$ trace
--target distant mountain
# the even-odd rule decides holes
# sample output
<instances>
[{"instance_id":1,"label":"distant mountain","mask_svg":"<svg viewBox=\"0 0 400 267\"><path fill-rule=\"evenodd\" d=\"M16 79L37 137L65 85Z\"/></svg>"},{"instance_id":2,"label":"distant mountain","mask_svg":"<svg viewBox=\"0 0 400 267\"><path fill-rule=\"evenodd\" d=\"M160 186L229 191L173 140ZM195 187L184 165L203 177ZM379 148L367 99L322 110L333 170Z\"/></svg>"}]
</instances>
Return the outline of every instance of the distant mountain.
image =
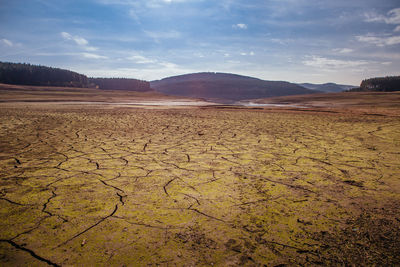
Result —
<instances>
[{"instance_id":1,"label":"distant mountain","mask_svg":"<svg viewBox=\"0 0 400 267\"><path fill-rule=\"evenodd\" d=\"M238 101L238 100L262 98L278 96L306 94L316 93L317 91L308 89L292 83L281 81L267 81L251 77L243 76L234 74L206 72L200 73L189 74L171 77L160 80L150 82L150 87L162 93L172 95L200 98Z\"/></svg>"},{"instance_id":2,"label":"distant mountain","mask_svg":"<svg viewBox=\"0 0 400 267\"><path fill-rule=\"evenodd\" d=\"M333 83L318 84L306 83L301 83L297 85L299 85L303 87L308 89L321 91L324 92L330 92L328 93L335 92L340 92L345 91L358 86L348 85L344 85Z\"/></svg>"}]
</instances>

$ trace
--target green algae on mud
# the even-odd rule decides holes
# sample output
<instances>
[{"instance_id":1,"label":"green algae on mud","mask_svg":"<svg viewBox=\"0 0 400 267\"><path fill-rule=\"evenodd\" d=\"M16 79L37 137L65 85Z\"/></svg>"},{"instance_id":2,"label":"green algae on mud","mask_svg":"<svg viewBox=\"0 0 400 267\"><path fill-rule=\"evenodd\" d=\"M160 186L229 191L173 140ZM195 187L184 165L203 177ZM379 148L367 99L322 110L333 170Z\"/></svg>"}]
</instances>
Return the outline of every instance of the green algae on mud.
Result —
<instances>
[{"instance_id":1,"label":"green algae on mud","mask_svg":"<svg viewBox=\"0 0 400 267\"><path fill-rule=\"evenodd\" d=\"M246 265L313 264L333 265L344 264L399 264L400 188L400 121L398 117L304 112L286 112L242 109L238 110L205 108L147 110L143 109L81 106L72 108L24 104L30 108L0 107L1 126L0 131L0 259L1 265L48 264L28 253L10 245L10 241L57 265Z\"/></svg>"}]
</instances>

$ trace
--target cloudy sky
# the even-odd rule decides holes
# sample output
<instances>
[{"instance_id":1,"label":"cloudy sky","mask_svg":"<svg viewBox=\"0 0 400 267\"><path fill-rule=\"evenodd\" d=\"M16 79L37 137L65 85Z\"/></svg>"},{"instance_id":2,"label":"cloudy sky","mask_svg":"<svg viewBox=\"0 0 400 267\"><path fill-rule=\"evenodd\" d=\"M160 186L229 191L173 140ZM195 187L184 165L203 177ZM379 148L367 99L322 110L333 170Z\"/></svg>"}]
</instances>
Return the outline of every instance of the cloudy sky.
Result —
<instances>
[{"instance_id":1,"label":"cloudy sky","mask_svg":"<svg viewBox=\"0 0 400 267\"><path fill-rule=\"evenodd\" d=\"M365 78L400 74L400 0L185 0L0 0L0 61L32 63L69 69L91 76L114 77L127 77L152 80L185 73L208 71L235 73L270 80L284 80L294 82L311 82L315 83L332 82L357 85Z\"/></svg>"}]
</instances>

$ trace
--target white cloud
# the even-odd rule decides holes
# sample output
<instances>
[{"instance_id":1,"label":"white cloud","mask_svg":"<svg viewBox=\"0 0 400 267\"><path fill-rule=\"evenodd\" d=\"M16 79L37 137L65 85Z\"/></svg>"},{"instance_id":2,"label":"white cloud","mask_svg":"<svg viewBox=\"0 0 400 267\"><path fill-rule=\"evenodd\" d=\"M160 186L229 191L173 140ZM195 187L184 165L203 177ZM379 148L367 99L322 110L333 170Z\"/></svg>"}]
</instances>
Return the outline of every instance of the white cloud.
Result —
<instances>
[{"instance_id":1,"label":"white cloud","mask_svg":"<svg viewBox=\"0 0 400 267\"><path fill-rule=\"evenodd\" d=\"M163 61L156 59L149 58L138 54L134 54L134 55L127 57L126 59L130 60L137 64L147 64L147 67L150 68L155 68L160 67L168 69L177 69L178 67L179 66L174 63L168 62L167 61Z\"/></svg>"},{"instance_id":2,"label":"white cloud","mask_svg":"<svg viewBox=\"0 0 400 267\"><path fill-rule=\"evenodd\" d=\"M81 54L84 58L93 59L106 59L109 57L99 55L97 54L89 53L83 52L85 53L81 53Z\"/></svg>"},{"instance_id":3,"label":"white cloud","mask_svg":"<svg viewBox=\"0 0 400 267\"><path fill-rule=\"evenodd\" d=\"M356 37L358 41L368 43L373 44L380 47L400 44L400 36L377 36L370 34L362 36L356 36Z\"/></svg>"},{"instance_id":4,"label":"white cloud","mask_svg":"<svg viewBox=\"0 0 400 267\"><path fill-rule=\"evenodd\" d=\"M65 32L61 32L61 36L65 39L70 40L72 39L72 35L68 34L70 33Z\"/></svg>"},{"instance_id":5,"label":"white cloud","mask_svg":"<svg viewBox=\"0 0 400 267\"><path fill-rule=\"evenodd\" d=\"M73 37L73 40L79 45L83 46L88 45L89 42L85 39L81 37L77 36Z\"/></svg>"},{"instance_id":6,"label":"white cloud","mask_svg":"<svg viewBox=\"0 0 400 267\"><path fill-rule=\"evenodd\" d=\"M181 37L181 33L174 30L170 31L162 32L160 32L144 31L145 34L150 37L156 39L176 39Z\"/></svg>"},{"instance_id":7,"label":"white cloud","mask_svg":"<svg viewBox=\"0 0 400 267\"><path fill-rule=\"evenodd\" d=\"M77 45L82 47L83 48L88 51L96 51L98 48L91 46L88 45L89 43L86 39L80 36L74 36L70 34L67 32L61 32L61 36L66 40L70 40L75 42Z\"/></svg>"},{"instance_id":8,"label":"white cloud","mask_svg":"<svg viewBox=\"0 0 400 267\"><path fill-rule=\"evenodd\" d=\"M1 39L2 43L6 45L6 46L13 47L14 44L12 44L14 43L7 39Z\"/></svg>"},{"instance_id":9,"label":"white cloud","mask_svg":"<svg viewBox=\"0 0 400 267\"><path fill-rule=\"evenodd\" d=\"M129 57L126 59L131 60L138 64L148 64L155 63L158 61L153 59L152 59L139 55L134 55Z\"/></svg>"},{"instance_id":10,"label":"white cloud","mask_svg":"<svg viewBox=\"0 0 400 267\"><path fill-rule=\"evenodd\" d=\"M174 3L183 2L187 2L187 0L161 0L161 2L167 3L171 3L176 2Z\"/></svg>"},{"instance_id":11,"label":"white cloud","mask_svg":"<svg viewBox=\"0 0 400 267\"><path fill-rule=\"evenodd\" d=\"M234 28L241 29L246 29L249 27L247 25L242 23L239 23L231 26Z\"/></svg>"},{"instance_id":12,"label":"white cloud","mask_svg":"<svg viewBox=\"0 0 400 267\"><path fill-rule=\"evenodd\" d=\"M166 5L167 4L179 3L183 3L188 2L194 0L148 0L144 1L130 0L97 0L97 3L98 2L105 5L115 5L128 6L136 8L142 7L149 8L160 8Z\"/></svg>"},{"instance_id":13,"label":"white cloud","mask_svg":"<svg viewBox=\"0 0 400 267\"><path fill-rule=\"evenodd\" d=\"M378 22L397 25L394 30L394 32L400 32L400 8L396 8L387 12L387 15L378 15L374 13L365 13L365 22ZM393 36L387 35L381 36L370 34L362 36L355 36L360 42L364 42L376 45L381 47L385 46L394 45L400 44L400 36Z\"/></svg>"},{"instance_id":14,"label":"white cloud","mask_svg":"<svg viewBox=\"0 0 400 267\"><path fill-rule=\"evenodd\" d=\"M108 59L108 57L92 53L83 52L81 53L55 53L42 52L38 53L35 53L36 56L52 56L50 57L59 56L71 56L89 59Z\"/></svg>"},{"instance_id":15,"label":"white cloud","mask_svg":"<svg viewBox=\"0 0 400 267\"><path fill-rule=\"evenodd\" d=\"M160 8L164 5L166 4L181 3L187 2L190 0L149 0L145 1L147 9L148 8Z\"/></svg>"},{"instance_id":16,"label":"white cloud","mask_svg":"<svg viewBox=\"0 0 400 267\"><path fill-rule=\"evenodd\" d=\"M274 43L277 43L281 45L288 45L288 41L286 40L281 39L277 38L272 38L268 40Z\"/></svg>"},{"instance_id":17,"label":"white cloud","mask_svg":"<svg viewBox=\"0 0 400 267\"><path fill-rule=\"evenodd\" d=\"M200 58L204 58L205 57L203 53L197 52L196 51L193 55L196 57Z\"/></svg>"},{"instance_id":18,"label":"white cloud","mask_svg":"<svg viewBox=\"0 0 400 267\"><path fill-rule=\"evenodd\" d=\"M338 49L333 49L333 51L338 53L345 54L353 52L355 50L348 48L336 48Z\"/></svg>"},{"instance_id":19,"label":"white cloud","mask_svg":"<svg viewBox=\"0 0 400 267\"><path fill-rule=\"evenodd\" d=\"M245 56L253 56L256 54L252 51L250 52L244 52L240 53L240 55Z\"/></svg>"},{"instance_id":20,"label":"white cloud","mask_svg":"<svg viewBox=\"0 0 400 267\"><path fill-rule=\"evenodd\" d=\"M366 13L364 14L365 20L363 21L368 22L384 22L384 16L380 15L378 15L375 13Z\"/></svg>"},{"instance_id":21,"label":"white cloud","mask_svg":"<svg viewBox=\"0 0 400 267\"><path fill-rule=\"evenodd\" d=\"M70 34L66 32L61 32L61 36L65 39L67 40L71 40L75 42L77 44L81 46L89 45L88 44L89 42L85 39L83 37L77 36L73 36Z\"/></svg>"},{"instance_id":22,"label":"white cloud","mask_svg":"<svg viewBox=\"0 0 400 267\"><path fill-rule=\"evenodd\" d=\"M369 62L362 60L354 60L356 61L345 60L331 59L323 57L317 56L310 56L305 60L303 62L304 65L323 69L323 70L327 70L349 68L361 67L361 66L369 64Z\"/></svg>"},{"instance_id":23,"label":"white cloud","mask_svg":"<svg viewBox=\"0 0 400 267\"><path fill-rule=\"evenodd\" d=\"M94 52L92 51L96 51L99 49L97 47L87 46L86 46L83 48L87 51Z\"/></svg>"},{"instance_id":24,"label":"white cloud","mask_svg":"<svg viewBox=\"0 0 400 267\"><path fill-rule=\"evenodd\" d=\"M367 22L382 22L388 24L400 24L400 8L396 8L389 11L386 16L384 15L380 15L373 13L366 13L365 16L366 19L364 20Z\"/></svg>"},{"instance_id":25,"label":"white cloud","mask_svg":"<svg viewBox=\"0 0 400 267\"><path fill-rule=\"evenodd\" d=\"M157 43L161 42L160 41L160 39L178 39L181 37L181 33L174 30L171 31L161 32L143 31L147 36L153 39Z\"/></svg>"},{"instance_id":26,"label":"white cloud","mask_svg":"<svg viewBox=\"0 0 400 267\"><path fill-rule=\"evenodd\" d=\"M140 24L141 23L138 14L137 16L137 11L135 9L131 9L130 11L129 9L129 16L136 21L136 23Z\"/></svg>"},{"instance_id":27,"label":"white cloud","mask_svg":"<svg viewBox=\"0 0 400 267\"><path fill-rule=\"evenodd\" d=\"M170 62L160 62L159 65L168 69L177 69L178 67L179 66L175 64Z\"/></svg>"}]
</instances>

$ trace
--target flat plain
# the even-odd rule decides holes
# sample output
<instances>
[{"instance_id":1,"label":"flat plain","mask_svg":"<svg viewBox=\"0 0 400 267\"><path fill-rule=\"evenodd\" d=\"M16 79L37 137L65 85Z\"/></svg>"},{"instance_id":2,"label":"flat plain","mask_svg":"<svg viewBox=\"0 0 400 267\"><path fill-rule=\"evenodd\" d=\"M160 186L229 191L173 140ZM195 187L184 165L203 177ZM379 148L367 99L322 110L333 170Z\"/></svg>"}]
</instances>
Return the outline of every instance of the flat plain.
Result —
<instances>
[{"instance_id":1,"label":"flat plain","mask_svg":"<svg viewBox=\"0 0 400 267\"><path fill-rule=\"evenodd\" d=\"M200 266L369 265L400 265L400 105L395 103L390 107L353 109L348 105L343 113L340 108L249 108L229 106L154 107L148 108L122 105L40 102L20 102L21 97L10 97L5 91L0 110L0 266L68 266L72 265L87 266ZM74 99L89 100L86 96Z\"/></svg>"}]
</instances>

